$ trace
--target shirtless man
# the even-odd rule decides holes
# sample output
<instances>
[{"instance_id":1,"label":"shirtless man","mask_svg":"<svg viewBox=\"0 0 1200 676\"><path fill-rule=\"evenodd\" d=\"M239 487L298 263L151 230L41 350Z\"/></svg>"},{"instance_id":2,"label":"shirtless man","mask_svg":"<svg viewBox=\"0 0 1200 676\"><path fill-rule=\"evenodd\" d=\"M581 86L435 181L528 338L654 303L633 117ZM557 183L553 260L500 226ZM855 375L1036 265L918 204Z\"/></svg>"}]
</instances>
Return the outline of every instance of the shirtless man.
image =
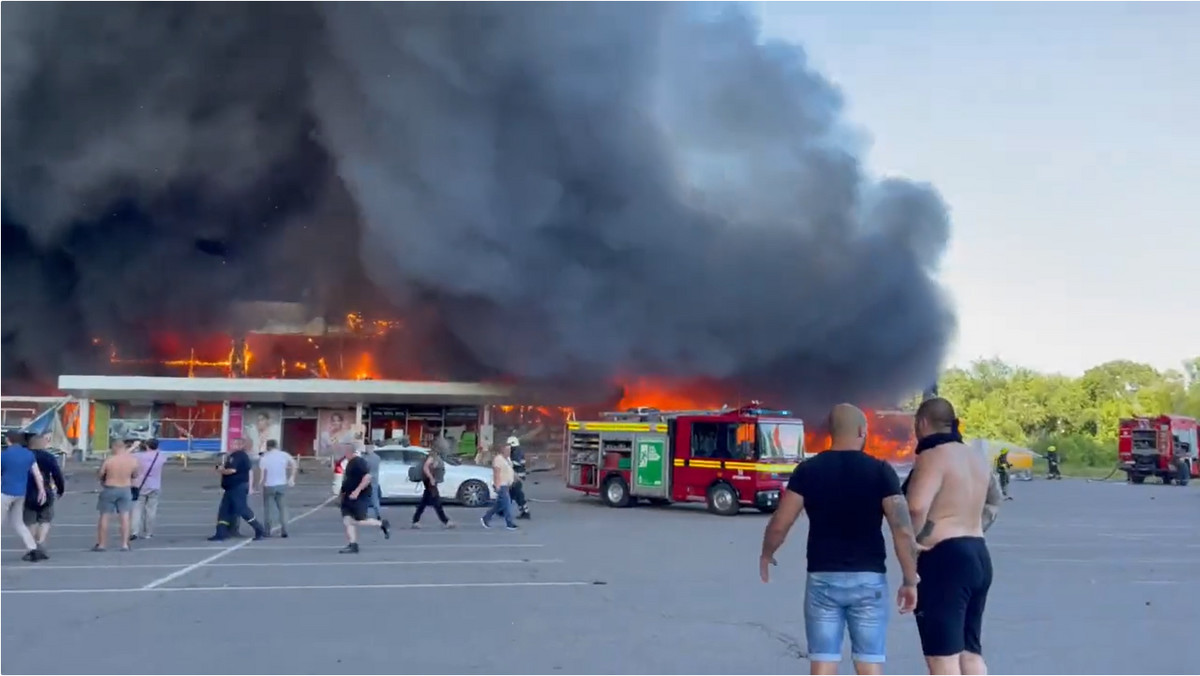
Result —
<instances>
[{"instance_id":1,"label":"shirtless man","mask_svg":"<svg viewBox=\"0 0 1200 676\"><path fill-rule=\"evenodd\" d=\"M102 486L97 502L99 517L96 544L92 551L105 551L109 519L112 514L118 514L120 519L121 551L128 551L131 532L131 513L133 506L131 487L139 474L139 460L131 454L123 440L113 440L110 455L105 459L98 472Z\"/></svg>"},{"instance_id":2,"label":"shirtless man","mask_svg":"<svg viewBox=\"0 0 1200 676\"><path fill-rule=\"evenodd\" d=\"M911 517L922 552L918 560L918 602L915 615L927 665L931 674L987 674L981 643L983 613L994 570L983 534L994 522L1002 496L986 455L963 444L953 406L946 399L934 398L921 403L916 415L917 457L906 490Z\"/></svg>"}]
</instances>

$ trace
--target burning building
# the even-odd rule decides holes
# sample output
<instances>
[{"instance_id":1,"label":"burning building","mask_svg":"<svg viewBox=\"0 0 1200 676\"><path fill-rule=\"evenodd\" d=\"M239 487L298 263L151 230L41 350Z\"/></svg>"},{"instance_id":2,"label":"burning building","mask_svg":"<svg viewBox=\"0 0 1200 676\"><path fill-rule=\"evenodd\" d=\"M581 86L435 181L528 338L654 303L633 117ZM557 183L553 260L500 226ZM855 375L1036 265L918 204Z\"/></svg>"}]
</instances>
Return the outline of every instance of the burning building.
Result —
<instances>
[{"instance_id":1,"label":"burning building","mask_svg":"<svg viewBox=\"0 0 1200 676\"><path fill-rule=\"evenodd\" d=\"M951 229L946 208L934 187L897 178L875 179L864 170L862 135L843 120L843 94L814 69L799 45L765 41L750 10L735 5L712 11L687 3L563 3L552 7L505 3L4 3L4 81L2 371L6 391L54 385L60 374L229 380L209 394L236 393L244 380L294 389L332 387L283 383L471 382L519 387L515 400L566 405L632 400L653 383L674 383L706 405L758 399L811 416L839 400L884 406L927 383L939 367L956 322L936 275ZM197 430L228 414L223 408L173 413Z\"/></svg>"}]
</instances>

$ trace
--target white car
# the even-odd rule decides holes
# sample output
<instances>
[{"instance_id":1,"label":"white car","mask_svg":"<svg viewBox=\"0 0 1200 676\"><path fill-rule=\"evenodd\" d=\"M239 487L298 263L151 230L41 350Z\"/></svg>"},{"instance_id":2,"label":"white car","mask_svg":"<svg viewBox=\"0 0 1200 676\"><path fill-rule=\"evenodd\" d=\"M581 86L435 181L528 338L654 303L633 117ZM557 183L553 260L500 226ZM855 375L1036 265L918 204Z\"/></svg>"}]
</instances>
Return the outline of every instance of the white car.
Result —
<instances>
[{"instance_id":1,"label":"white car","mask_svg":"<svg viewBox=\"0 0 1200 676\"><path fill-rule=\"evenodd\" d=\"M423 465L431 449L422 447L393 445L374 449L380 457L379 483L381 491L381 501L418 501L423 492L423 485L409 480L409 467ZM487 503L495 497L491 487L493 476L492 468L464 464L457 456L443 456L445 467L444 482L438 485L443 501L456 502L469 507L478 507Z\"/></svg>"}]
</instances>

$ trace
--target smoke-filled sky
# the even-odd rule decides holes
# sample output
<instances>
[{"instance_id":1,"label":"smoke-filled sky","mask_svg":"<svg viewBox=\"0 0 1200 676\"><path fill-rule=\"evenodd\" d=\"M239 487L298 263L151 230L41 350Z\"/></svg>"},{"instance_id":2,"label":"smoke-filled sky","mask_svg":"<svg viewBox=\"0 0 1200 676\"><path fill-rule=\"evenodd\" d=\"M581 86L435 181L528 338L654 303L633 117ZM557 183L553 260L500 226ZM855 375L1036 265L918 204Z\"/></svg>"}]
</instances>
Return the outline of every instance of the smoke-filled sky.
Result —
<instances>
[{"instance_id":1,"label":"smoke-filled sky","mask_svg":"<svg viewBox=\"0 0 1200 676\"><path fill-rule=\"evenodd\" d=\"M90 336L135 344L150 326L211 327L226 323L232 299L301 300L329 314L386 302L396 314L422 317L423 349L453 356L456 374L507 374L528 382L602 383L632 375L721 379L789 404L886 399L930 382L955 328L952 313L933 277L950 234L946 208L933 187L893 178L876 182L862 170L863 134L842 122L842 93L809 66L801 46L763 41L753 18L738 6L637 3L305 3L3 3L3 366L6 377L89 371Z\"/></svg>"}]
</instances>

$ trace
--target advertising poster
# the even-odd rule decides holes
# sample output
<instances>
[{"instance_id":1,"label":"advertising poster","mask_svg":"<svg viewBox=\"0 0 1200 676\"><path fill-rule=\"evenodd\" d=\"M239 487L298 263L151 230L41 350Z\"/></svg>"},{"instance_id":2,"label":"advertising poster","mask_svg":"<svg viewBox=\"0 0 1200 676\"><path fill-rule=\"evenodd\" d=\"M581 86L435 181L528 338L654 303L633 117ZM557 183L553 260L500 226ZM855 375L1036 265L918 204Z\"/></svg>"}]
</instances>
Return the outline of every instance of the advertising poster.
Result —
<instances>
[{"instance_id":1,"label":"advertising poster","mask_svg":"<svg viewBox=\"0 0 1200 676\"><path fill-rule=\"evenodd\" d=\"M268 440L273 440L282 447L281 442L282 422L282 407L266 405L262 406L253 406L247 405L243 407L241 425L241 436L245 441L246 449L252 457L256 457L267 451L266 444ZM230 418L230 427L234 428L233 409L231 405Z\"/></svg>"},{"instance_id":2,"label":"advertising poster","mask_svg":"<svg viewBox=\"0 0 1200 676\"><path fill-rule=\"evenodd\" d=\"M341 443L356 443L356 433L359 427L353 419L355 410L349 409L344 410L336 409L323 409L318 412L317 431L318 455L329 457L336 454L334 446ZM361 436L357 439L361 441Z\"/></svg>"},{"instance_id":3,"label":"advertising poster","mask_svg":"<svg viewBox=\"0 0 1200 676\"><path fill-rule=\"evenodd\" d=\"M237 439L241 439L244 414L243 409L243 405L239 403L230 403L229 408L229 412L228 423L226 431L226 449L232 449L231 442Z\"/></svg>"}]
</instances>

